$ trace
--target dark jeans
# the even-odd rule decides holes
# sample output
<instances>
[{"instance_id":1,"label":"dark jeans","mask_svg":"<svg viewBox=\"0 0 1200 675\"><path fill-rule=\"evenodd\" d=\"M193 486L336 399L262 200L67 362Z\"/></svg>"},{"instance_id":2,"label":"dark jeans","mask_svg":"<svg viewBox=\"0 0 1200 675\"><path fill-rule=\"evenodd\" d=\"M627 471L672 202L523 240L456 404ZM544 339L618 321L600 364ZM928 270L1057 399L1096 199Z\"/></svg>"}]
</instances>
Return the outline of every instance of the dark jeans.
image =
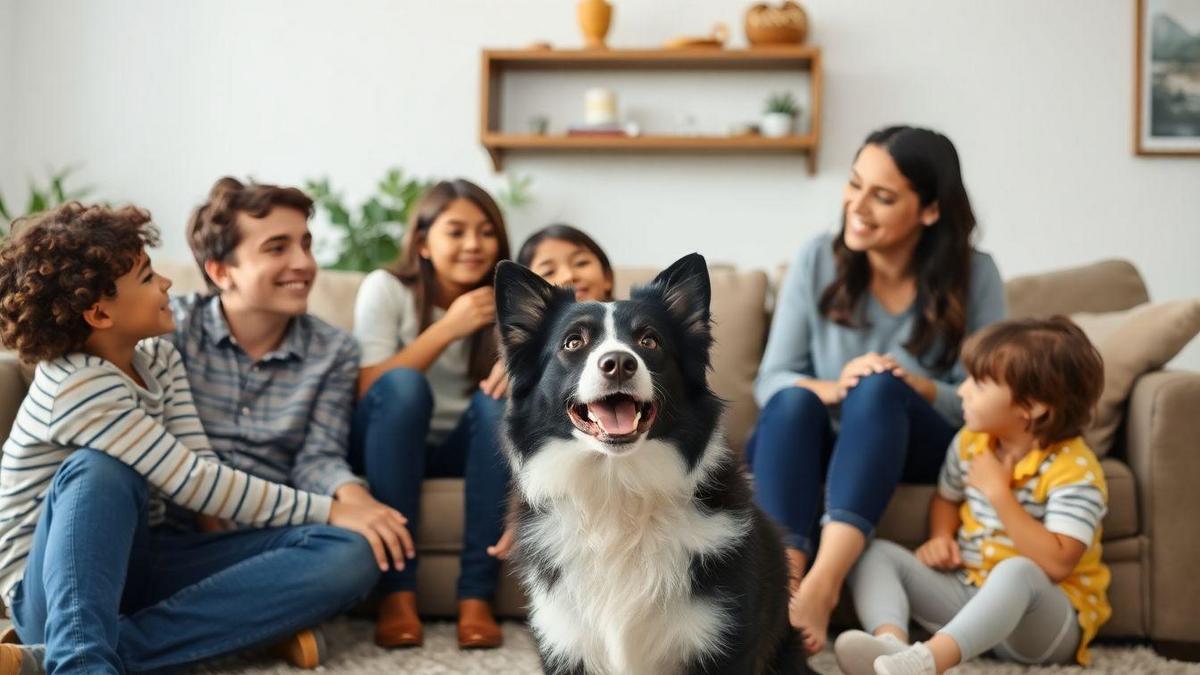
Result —
<instances>
[{"instance_id":1,"label":"dark jeans","mask_svg":"<svg viewBox=\"0 0 1200 675\"><path fill-rule=\"evenodd\" d=\"M775 393L763 409L747 449L747 461L754 475L756 498L761 507L785 529L785 544L813 555L818 526L820 488L824 477L826 495L823 522L841 522L854 526L869 538L900 481L926 484L936 482L943 460L957 430L911 387L889 373L868 376L850 391L841 405L840 431L835 434L829 409L814 392L796 386Z\"/></svg>"},{"instance_id":2,"label":"dark jeans","mask_svg":"<svg viewBox=\"0 0 1200 675\"><path fill-rule=\"evenodd\" d=\"M379 570L367 541L354 532L326 525L237 530L223 533L186 533L148 526L148 485L146 479L122 462L99 451L80 448L60 465L42 507L23 580L13 590L10 614L23 644L45 644L47 671L67 673L111 673L161 671L274 640L318 623L364 598L379 579Z\"/></svg>"},{"instance_id":3,"label":"dark jeans","mask_svg":"<svg viewBox=\"0 0 1200 675\"><path fill-rule=\"evenodd\" d=\"M465 477L465 524L458 597L491 600L498 584L500 562L487 554L486 548L497 542L503 530L509 475L508 465L499 445L499 425L505 404L477 391L453 432L440 444L427 443L434 403L431 389L422 372L399 367L380 376L357 406L352 433L351 462L356 472L366 475L373 496L404 514L415 541L419 529L422 480L426 478ZM382 592L416 590L417 559L408 561L404 570L386 572L379 585Z\"/></svg>"}]
</instances>

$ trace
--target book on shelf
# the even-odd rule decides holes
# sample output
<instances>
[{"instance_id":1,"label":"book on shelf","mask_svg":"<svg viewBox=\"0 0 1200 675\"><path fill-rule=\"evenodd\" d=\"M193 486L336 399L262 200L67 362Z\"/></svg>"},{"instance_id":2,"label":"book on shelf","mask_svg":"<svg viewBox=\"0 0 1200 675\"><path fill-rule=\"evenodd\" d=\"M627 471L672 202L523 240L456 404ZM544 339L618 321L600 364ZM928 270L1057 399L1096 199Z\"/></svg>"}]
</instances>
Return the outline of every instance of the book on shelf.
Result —
<instances>
[{"instance_id":1,"label":"book on shelf","mask_svg":"<svg viewBox=\"0 0 1200 675\"><path fill-rule=\"evenodd\" d=\"M571 136L591 136L614 137L624 137L629 136L624 124L619 123L606 123L602 124L577 124L571 125L567 128L566 135Z\"/></svg>"}]
</instances>

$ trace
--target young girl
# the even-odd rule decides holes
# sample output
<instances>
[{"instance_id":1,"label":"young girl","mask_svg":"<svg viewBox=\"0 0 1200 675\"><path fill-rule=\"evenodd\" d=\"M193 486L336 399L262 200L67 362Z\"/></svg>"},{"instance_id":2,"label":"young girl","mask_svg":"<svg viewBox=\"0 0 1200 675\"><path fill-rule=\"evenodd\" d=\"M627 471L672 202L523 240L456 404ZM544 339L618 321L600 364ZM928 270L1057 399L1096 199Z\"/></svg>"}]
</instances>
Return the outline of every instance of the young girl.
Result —
<instances>
[{"instance_id":1,"label":"young girl","mask_svg":"<svg viewBox=\"0 0 1200 675\"><path fill-rule=\"evenodd\" d=\"M573 287L578 302L592 301L607 302L612 300L614 273L608 257L601 247L588 235L577 228L564 224L552 224L530 235L519 249L517 262L531 269L552 284ZM487 550L489 554L505 560L511 552L516 529L510 525L505 530L500 540Z\"/></svg>"},{"instance_id":2,"label":"young girl","mask_svg":"<svg viewBox=\"0 0 1200 675\"><path fill-rule=\"evenodd\" d=\"M1003 284L992 258L971 245L976 224L953 143L941 133L899 125L871 133L856 155L843 195L842 230L836 235L820 235L799 250L783 283L754 392L762 411L747 451L758 502L784 529L792 580L791 622L802 632L806 649L813 654L824 647L829 619L845 580L900 482L934 483L946 448L961 423L961 404L955 390L966 375L957 364L962 339L1005 315ZM821 478L825 479L825 501L821 501Z\"/></svg>"},{"instance_id":3,"label":"young girl","mask_svg":"<svg viewBox=\"0 0 1200 675\"><path fill-rule=\"evenodd\" d=\"M607 255L591 237L574 227L564 224L554 224L537 231L528 238L520 248L517 261L535 272L551 283L560 286L573 286L577 301L612 301L613 281L613 271Z\"/></svg>"},{"instance_id":4,"label":"young girl","mask_svg":"<svg viewBox=\"0 0 1200 675\"><path fill-rule=\"evenodd\" d=\"M1043 320L1009 321L987 328L965 344L963 359L969 376L960 388L966 423L950 446L930 510L930 539L914 553L888 541L873 542L849 578L859 618L871 634L853 630L838 637L835 647L840 666L849 674L913 675L938 673L990 650L1000 657L1028 664L1090 662L1087 646L1112 612L1105 597L1111 574L1101 560L1101 520L1106 511L1107 489L1100 463L1080 435L1102 390L1104 368L1099 354L1079 328L1064 317ZM907 645L909 618L936 634L928 642Z\"/></svg>"},{"instance_id":5,"label":"young girl","mask_svg":"<svg viewBox=\"0 0 1200 675\"><path fill-rule=\"evenodd\" d=\"M459 645L464 648L500 646L503 638L489 606L498 582L499 562L486 551L501 535L508 478L507 466L497 442L507 380L494 340L493 272L498 262L510 256L503 216L493 199L479 187L462 179L438 183L418 202L404 242L402 260L392 269L375 271L365 278L356 299L354 329L362 350L358 403L352 436L352 459L367 476L373 494L408 517L411 532L417 533L422 480L429 477L466 477L465 529L459 581ZM377 644L388 647L417 646L424 641L415 598L417 560L412 560L402 571L386 573L381 581L382 599L376 633Z\"/></svg>"}]
</instances>

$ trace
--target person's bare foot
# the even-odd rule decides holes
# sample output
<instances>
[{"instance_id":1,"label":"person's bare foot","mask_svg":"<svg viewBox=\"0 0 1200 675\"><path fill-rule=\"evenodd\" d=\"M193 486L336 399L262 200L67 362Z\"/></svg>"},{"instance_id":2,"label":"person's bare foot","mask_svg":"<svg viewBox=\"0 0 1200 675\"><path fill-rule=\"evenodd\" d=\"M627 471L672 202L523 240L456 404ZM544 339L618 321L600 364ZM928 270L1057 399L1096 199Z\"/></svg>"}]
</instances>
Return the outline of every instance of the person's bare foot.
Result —
<instances>
[{"instance_id":1,"label":"person's bare foot","mask_svg":"<svg viewBox=\"0 0 1200 675\"><path fill-rule=\"evenodd\" d=\"M806 652L811 656L823 650L826 644L829 621L837 602L837 593L831 590L830 585L809 575L802 580L797 591L791 595L789 603L789 618L791 624L801 635Z\"/></svg>"}]
</instances>

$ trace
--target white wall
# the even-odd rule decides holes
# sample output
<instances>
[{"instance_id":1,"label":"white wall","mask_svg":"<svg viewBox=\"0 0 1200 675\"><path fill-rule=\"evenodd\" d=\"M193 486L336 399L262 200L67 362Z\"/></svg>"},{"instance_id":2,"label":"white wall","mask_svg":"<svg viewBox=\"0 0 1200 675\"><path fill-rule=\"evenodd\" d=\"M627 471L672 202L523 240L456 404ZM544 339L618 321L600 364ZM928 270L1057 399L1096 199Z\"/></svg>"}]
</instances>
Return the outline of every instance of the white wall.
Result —
<instances>
[{"instance_id":1,"label":"white wall","mask_svg":"<svg viewBox=\"0 0 1200 675\"><path fill-rule=\"evenodd\" d=\"M1005 276L1120 256L1137 263L1157 300L1200 295L1200 159L1139 159L1131 153L1133 1L1015 0L991 3L806 0L814 26L809 40L825 49L824 135L819 175L808 177L799 158L673 155L513 157L508 170L534 176L536 203L513 217L513 240L550 220L566 220L593 232L620 264L665 264L684 251L699 250L715 260L767 267L782 261L809 235L837 224L841 186L857 145L872 128L898 121L933 126L956 141L983 230L981 246L995 255ZM215 177L227 173L289 184L323 174L357 197L392 163L422 175L466 175L492 188L500 184L477 141L479 49L549 40L562 47L579 45L573 3L566 0L313 1L15 0L13 53L19 60L8 106L14 152L4 162L23 172L80 161L105 198L134 200L150 208L166 231L166 254L185 256L181 224ZM725 0L617 0L610 46L650 46L679 33L702 33L716 20L727 21L741 46L741 13L748 2ZM712 85L709 100L671 87L668 75L659 101L669 121L687 112L682 106L712 106L690 111L705 123L754 117L765 95ZM541 101L557 82L528 80L513 85L516 92ZM627 80L628 94L642 96L646 87ZM1183 363L1200 369L1200 346ZM596 81L621 90L622 80ZM581 107L570 93L566 110Z\"/></svg>"},{"instance_id":2,"label":"white wall","mask_svg":"<svg viewBox=\"0 0 1200 675\"><path fill-rule=\"evenodd\" d=\"M10 200L14 199L10 194L15 187L16 168L13 153L13 141L16 133L13 117L12 97L14 92L14 78L16 69L15 52L15 38L17 30L15 25L16 7L16 0L0 0L0 192Z\"/></svg>"}]
</instances>

